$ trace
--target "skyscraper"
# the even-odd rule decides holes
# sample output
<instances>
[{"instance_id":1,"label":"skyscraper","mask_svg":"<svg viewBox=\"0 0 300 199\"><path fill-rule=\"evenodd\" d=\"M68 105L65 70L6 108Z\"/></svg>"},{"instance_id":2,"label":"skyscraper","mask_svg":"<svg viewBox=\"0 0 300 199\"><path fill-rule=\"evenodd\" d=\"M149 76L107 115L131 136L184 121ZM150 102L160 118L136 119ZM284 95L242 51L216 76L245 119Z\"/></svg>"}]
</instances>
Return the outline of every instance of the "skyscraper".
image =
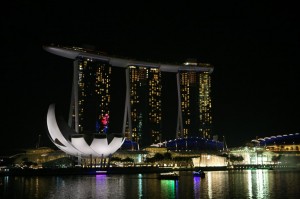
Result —
<instances>
[{"instance_id":1,"label":"skyscraper","mask_svg":"<svg viewBox=\"0 0 300 199\"><path fill-rule=\"evenodd\" d=\"M131 109L132 131L132 140L140 144L145 145L149 145L153 143L157 143L161 141L161 94L161 73L159 69L154 67L133 66L129 66L130 86L130 103Z\"/></svg>"},{"instance_id":2,"label":"skyscraper","mask_svg":"<svg viewBox=\"0 0 300 199\"><path fill-rule=\"evenodd\" d=\"M162 136L161 128L162 126L162 79L161 72L175 73L177 78L177 91L178 97L177 116L177 129L174 133L174 137L178 137L201 136L210 139L212 122L210 88L211 90L210 75L213 71L213 67L209 64L202 64L190 62L180 65L153 63L109 56L95 51L91 51L76 47L57 47L49 46L44 49L51 53L74 60L74 69L72 95L69 119L69 126L74 128L77 133L109 133L109 126L110 114L112 109L111 100L111 86L112 68L115 67L123 68L126 79L125 98L125 105L123 110L117 112L124 111L123 121L119 121L122 125L121 133L130 140L134 141L144 146L154 143L161 142ZM177 110L175 106L173 110Z\"/></svg>"},{"instance_id":3,"label":"skyscraper","mask_svg":"<svg viewBox=\"0 0 300 199\"><path fill-rule=\"evenodd\" d=\"M203 72L199 74L199 80L200 84L199 89L199 100L200 106L199 104L200 127L199 131L201 136L205 138L212 138L212 112L211 93L211 77L209 73L207 72ZM210 66L211 65L207 65L207 67Z\"/></svg>"},{"instance_id":4,"label":"skyscraper","mask_svg":"<svg viewBox=\"0 0 300 199\"><path fill-rule=\"evenodd\" d=\"M73 89L71 104L70 115L70 125L79 133L108 133L108 128L109 118L111 107L111 89L110 91L111 83L111 66L104 62L100 60L88 58L82 58L78 57L74 62Z\"/></svg>"},{"instance_id":5,"label":"skyscraper","mask_svg":"<svg viewBox=\"0 0 300 199\"><path fill-rule=\"evenodd\" d=\"M187 68L182 67L178 72L177 76L179 108L180 109L178 117L178 132L180 137L196 137L200 136L206 138L210 138L212 130L211 100L211 80L210 73L206 71L199 71L197 67L204 67L209 68L213 67L209 64L198 63L193 60L185 63L185 66L197 66L192 69L187 67Z\"/></svg>"}]
</instances>

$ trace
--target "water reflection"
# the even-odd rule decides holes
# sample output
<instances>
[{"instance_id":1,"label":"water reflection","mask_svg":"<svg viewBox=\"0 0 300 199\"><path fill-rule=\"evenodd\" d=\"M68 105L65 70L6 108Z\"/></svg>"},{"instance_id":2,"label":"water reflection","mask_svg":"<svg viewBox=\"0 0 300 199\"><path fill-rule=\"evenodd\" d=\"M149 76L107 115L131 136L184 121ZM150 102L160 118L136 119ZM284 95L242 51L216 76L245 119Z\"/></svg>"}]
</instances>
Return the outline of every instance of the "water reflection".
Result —
<instances>
[{"instance_id":1,"label":"water reflection","mask_svg":"<svg viewBox=\"0 0 300 199\"><path fill-rule=\"evenodd\" d=\"M211 172L208 172L207 174L208 188L208 195L209 199L213 198L212 197L212 179Z\"/></svg>"},{"instance_id":2,"label":"water reflection","mask_svg":"<svg viewBox=\"0 0 300 199\"><path fill-rule=\"evenodd\" d=\"M143 188L142 183L142 174L138 174L138 198L142 198L143 197L143 193L142 188Z\"/></svg>"},{"instance_id":3,"label":"water reflection","mask_svg":"<svg viewBox=\"0 0 300 199\"><path fill-rule=\"evenodd\" d=\"M194 182L193 180L194 186L194 198L200 198L200 191L201 181L201 177L197 176L196 176L193 178Z\"/></svg>"},{"instance_id":4,"label":"water reflection","mask_svg":"<svg viewBox=\"0 0 300 199\"><path fill-rule=\"evenodd\" d=\"M161 187L161 194L162 198L176 198L176 191L178 188L178 181L176 180L162 180L160 181Z\"/></svg>"},{"instance_id":5,"label":"water reflection","mask_svg":"<svg viewBox=\"0 0 300 199\"><path fill-rule=\"evenodd\" d=\"M108 194L107 191L108 190L107 177L106 175L96 175L96 179L94 180L96 180L95 191L96 192L95 195L98 196L102 196L106 198Z\"/></svg>"},{"instance_id":6,"label":"water reflection","mask_svg":"<svg viewBox=\"0 0 300 199\"><path fill-rule=\"evenodd\" d=\"M270 196L269 189L269 176L268 176L270 172L267 170L248 170L247 173L247 180L248 194L249 198L253 198L251 197L258 198L265 198Z\"/></svg>"},{"instance_id":7,"label":"water reflection","mask_svg":"<svg viewBox=\"0 0 300 199\"><path fill-rule=\"evenodd\" d=\"M64 198L154 198L158 199L163 198L255 198L297 198L300 193L299 185L300 183L300 171L250 170L242 171L216 171L206 172L206 178L194 177L191 171L180 172L180 180L161 180L157 179L157 174L118 175L64 176L51 176L21 177L0 177L0 198Z\"/></svg>"},{"instance_id":8,"label":"water reflection","mask_svg":"<svg viewBox=\"0 0 300 199\"><path fill-rule=\"evenodd\" d=\"M253 193L252 188L252 174L250 170L248 172L247 170L247 175L248 183L247 181L248 188L248 192L249 198L253 198L253 196L252 191Z\"/></svg>"},{"instance_id":9,"label":"water reflection","mask_svg":"<svg viewBox=\"0 0 300 199\"><path fill-rule=\"evenodd\" d=\"M256 194L257 198L265 198L265 196L269 196L269 185L268 176L269 172L266 170L256 170L256 178L257 190Z\"/></svg>"}]
</instances>

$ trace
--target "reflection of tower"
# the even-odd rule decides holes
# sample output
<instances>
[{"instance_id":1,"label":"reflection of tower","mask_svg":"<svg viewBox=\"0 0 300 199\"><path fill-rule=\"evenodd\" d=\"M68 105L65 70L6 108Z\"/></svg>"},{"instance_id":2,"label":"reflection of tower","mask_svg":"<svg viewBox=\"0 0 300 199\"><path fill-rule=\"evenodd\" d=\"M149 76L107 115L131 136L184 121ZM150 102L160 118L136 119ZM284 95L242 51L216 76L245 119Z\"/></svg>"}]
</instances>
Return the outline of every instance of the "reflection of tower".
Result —
<instances>
[{"instance_id":1,"label":"reflection of tower","mask_svg":"<svg viewBox=\"0 0 300 199\"><path fill-rule=\"evenodd\" d=\"M139 143L139 144L146 145L159 142L160 135L161 119L161 74L158 68L153 68L138 66L129 66L128 71L129 80L130 88L130 116L132 127L131 126L132 132L132 140Z\"/></svg>"},{"instance_id":2,"label":"reflection of tower","mask_svg":"<svg viewBox=\"0 0 300 199\"><path fill-rule=\"evenodd\" d=\"M108 124L108 120L104 122L103 118L107 115L108 117L110 110L110 87L111 67L107 64L100 61L87 58L78 58L74 62L74 79L73 83L70 118L73 118L69 122L70 127L72 125L78 133L94 133L103 131L107 132Z\"/></svg>"},{"instance_id":3,"label":"reflection of tower","mask_svg":"<svg viewBox=\"0 0 300 199\"><path fill-rule=\"evenodd\" d=\"M178 102L178 111L179 109L178 118L177 131L181 137L200 136L207 138L210 138L211 132L212 123L211 110L211 103L210 90L211 86L210 79L210 72L204 72L199 70L200 66L205 67L212 67L208 64L200 64L194 61L185 63L186 67L182 67L180 71L178 71L177 76ZM188 66L198 66L192 68Z\"/></svg>"}]
</instances>

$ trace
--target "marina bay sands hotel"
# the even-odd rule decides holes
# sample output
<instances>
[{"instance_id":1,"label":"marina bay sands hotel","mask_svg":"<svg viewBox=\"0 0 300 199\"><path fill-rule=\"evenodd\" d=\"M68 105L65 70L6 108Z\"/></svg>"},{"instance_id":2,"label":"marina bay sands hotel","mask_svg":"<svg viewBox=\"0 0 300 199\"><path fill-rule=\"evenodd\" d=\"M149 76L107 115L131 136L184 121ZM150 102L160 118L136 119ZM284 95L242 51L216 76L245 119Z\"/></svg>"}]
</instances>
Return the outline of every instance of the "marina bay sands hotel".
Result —
<instances>
[{"instance_id":1,"label":"marina bay sands hotel","mask_svg":"<svg viewBox=\"0 0 300 199\"><path fill-rule=\"evenodd\" d=\"M211 138L212 132L211 91L211 74L213 71L213 66L206 63L198 63L192 60L180 65L164 64L147 62L110 56L96 51L77 47L68 47L44 46L45 50L56 55L71 59L73 60L73 78L71 104L68 124L78 133L109 133L109 119L112 108L111 101L112 68L115 67L123 68L126 79L126 91L124 111L124 117L122 123L122 133L129 140L136 142L142 146L149 146L149 145L162 142L163 133L161 128L162 124L162 72L176 73L177 93L177 113L176 132L174 132L174 138L198 137Z\"/></svg>"}]
</instances>

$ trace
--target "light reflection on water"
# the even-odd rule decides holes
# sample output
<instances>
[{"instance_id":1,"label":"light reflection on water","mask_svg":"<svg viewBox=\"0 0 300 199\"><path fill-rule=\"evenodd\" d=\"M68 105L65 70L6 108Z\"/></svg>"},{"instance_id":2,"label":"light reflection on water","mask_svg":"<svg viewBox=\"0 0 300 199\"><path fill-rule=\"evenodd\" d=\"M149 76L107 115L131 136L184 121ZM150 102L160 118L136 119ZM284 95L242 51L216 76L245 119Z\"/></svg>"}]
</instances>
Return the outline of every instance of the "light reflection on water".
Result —
<instances>
[{"instance_id":1,"label":"light reflection on water","mask_svg":"<svg viewBox=\"0 0 300 199\"><path fill-rule=\"evenodd\" d=\"M193 177L192 171L180 172L180 180L159 180L157 174L116 175L54 176L16 177L0 177L0 198L59 198L75 198L165 198L182 198L186 199L191 198L259 198L297 198L300 193L299 185L300 183L300 171L253 170L245 170L241 171L216 171L206 172L206 178Z\"/></svg>"},{"instance_id":2,"label":"light reflection on water","mask_svg":"<svg viewBox=\"0 0 300 199\"><path fill-rule=\"evenodd\" d=\"M198 177L193 177L194 181L193 185L194 183L194 198L200 198L200 187L201 183L200 185L201 181L201 177L197 176Z\"/></svg>"},{"instance_id":3,"label":"light reflection on water","mask_svg":"<svg viewBox=\"0 0 300 199\"><path fill-rule=\"evenodd\" d=\"M161 185L161 194L160 194L162 198L175 198L176 194L176 188L175 183L179 183L178 182L177 180L162 180L160 181Z\"/></svg>"},{"instance_id":4,"label":"light reflection on water","mask_svg":"<svg viewBox=\"0 0 300 199\"><path fill-rule=\"evenodd\" d=\"M142 198L143 197L142 184L143 184L142 181L142 174L138 174L138 194L139 198Z\"/></svg>"}]
</instances>

